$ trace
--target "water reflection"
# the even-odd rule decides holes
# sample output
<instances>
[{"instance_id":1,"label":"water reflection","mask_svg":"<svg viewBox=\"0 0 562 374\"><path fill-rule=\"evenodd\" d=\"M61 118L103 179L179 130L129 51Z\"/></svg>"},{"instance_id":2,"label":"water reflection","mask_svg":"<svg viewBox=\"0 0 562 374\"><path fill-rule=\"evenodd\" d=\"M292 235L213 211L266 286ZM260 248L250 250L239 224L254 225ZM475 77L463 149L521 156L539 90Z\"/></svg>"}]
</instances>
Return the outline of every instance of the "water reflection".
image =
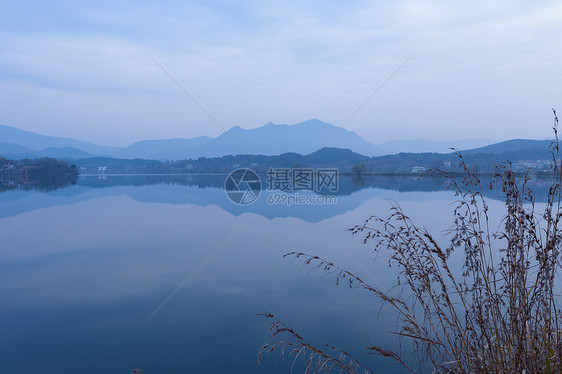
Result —
<instances>
[{"instance_id":1,"label":"water reflection","mask_svg":"<svg viewBox=\"0 0 562 374\"><path fill-rule=\"evenodd\" d=\"M194 187L201 189L208 188L223 189L226 175L216 174L134 175L114 175L98 174L100 175L70 176L60 176L56 178L44 179L0 179L0 193L13 190L51 192L78 184L83 187L98 188L107 188L121 186L144 186L161 184ZM357 175L339 175L339 188L335 191L323 190L317 193L341 196L346 196L365 189L379 189L406 192L422 191L431 192L448 190L450 184L448 178L439 176L426 176L422 177L410 176L382 175L373 176ZM543 176L533 176L528 183L529 187L536 192L538 200L543 202L551 182L551 178ZM492 180L490 176L481 176L484 195L492 198L501 199L501 191L497 188L491 190L487 188ZM261 175L262 181L266 180L267 176ZM266 189L266 183L262 183L262 189Z\"/></svg>"},{"instance_id":2,"label":"water reflection","mask_svg":"<svg viewBox=\"0 0 562 374\"><path fill-rule=\"evenodd\" d=\"M91 176L81 176L75 185L47 193L13 190L0 194L0 332L0 372L17 373L42 372L126 373L139 366L146 373L289 373L292 362L269 357L262 366L255 366L256 354L267 335L265 322L254 314L265 311L273 312L317 344L328 342L358 354L362 360L384 373L394 369L389 362L362 354L362 347L368 343L387 346L395 343L387 333L395 321L387 309L380 310L380 302L361 291L335 287L334 282L318 273L308 273L298 261L280 259L286 252L300 250L328 258L368 279L372 276L385 287L390 288L395 278L382 253L376 261L369 247L362 244L362 238L349 235L346 229L371 215L387 213L389 199L397 200L416 222L421 222L430 232L439 233L448 226L453 194L444 188L444 180L385 177L358 179L342 178L337 204L328 206L270 206L262 199L246 207L233 205L222 190L225 176L109 176L104 180ZM501 212L501 201L490 201L490 212ZM149 316L173 293L171 300L148 321Z\"/></svg>"},{"instance_id":3,"label":"water reflection","mask_svg":"<svg viewBox=\"0 0 562 374\"><path fill-rule=\"evenodd\" d=\"M78 177L77 175L59 175L55 176L51 176L48 178L36 178L27 176L15 177L0 177L0 193L13 190L31 191L52 192L76 184Z\"/></svg>"},{"instance_id":4,"label":"water reflection","mask_svg":"<svg viewBox=\"0 0 562 374\"><path fill-rule=\"evenodd\" d=\"M223 190L226 175L108 175L103 178L95 176L80 176L77 181L59 185L50 185L43 187L39 184L25 187L20 185L16 188L6 188L0 196L0 217L7 217L43 207L68 204L95 199L101 196L113 196L124 195L141 202L177 204L193 204L201 206L219 205L223 210L238 216L250 212L271 219L285 217L298 217L307 221L316 222L353 210L374 196L392 196L397 192L423 193L415 198L433 198L434 194L422 194L427 192L438 193L448 193L449 182L446 178L428 177L420 179L415 177L377 176L362 177L340 176L339 189L334 192L323 191L324 195L333 195L337 197L337 204L314 204L304 205L270 204L267 199L269 191L263 192L254 204L243 206L234 205L227 197ZM529 182L528 186L534 191L538 202L545 202L551 179L537 177ZM488 198L502 201L503 197L499 186L491 190L488 187L490 178L482 179L482 193ZM36 191L49 192L49 196L25 193L29 189ZM301 195L311 195L316 193L302 191Z\"/></svg>"}]
</instances>

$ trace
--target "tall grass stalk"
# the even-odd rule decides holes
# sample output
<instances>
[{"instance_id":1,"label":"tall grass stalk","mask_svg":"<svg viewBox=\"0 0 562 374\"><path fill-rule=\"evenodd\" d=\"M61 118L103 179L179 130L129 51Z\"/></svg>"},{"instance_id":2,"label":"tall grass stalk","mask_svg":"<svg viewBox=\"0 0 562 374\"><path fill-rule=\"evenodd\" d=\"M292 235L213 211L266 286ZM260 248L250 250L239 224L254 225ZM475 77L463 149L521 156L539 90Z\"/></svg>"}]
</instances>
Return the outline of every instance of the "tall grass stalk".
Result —
<instances>
[{"instance_id":1,"label":"tall grass stalk","mask_svg":"<svg viewBox=\"0 0 562 374\"><path fill-rule=\"evenodd\" d=\"M398 269L398 286L391 293L381 290L352 273L322 258L295 251L286 255L303 259L305 263L335 274L338 283L344 280L349 286L361 288L381 299L398 315L398 327L395 333L409 342L407 350L398 352L372 345L365 347L368 351L396 361L412 372L481 373L545 373L562 372L562 340L561 311L556 288L559 277L562 235L560 231L562 191L562 175L558 134L558 118L554 110L554 140L550 146L553 164L552 180L544 208L538 208L533 191L529 187L529 176L517 179L509 162L497 166L489 188L501 188L504 198L505 214L498 230L492 230L481 180L471 172L459 153L459 159L465 170L465 177L459 180L437 169L431 172L447 177L457 198L449 231L450 239L445 247L428 231L411 220L396 203L392 205L388 217L373 216L350 229L353 234L364 235L364 242L372 245L375 251L388 251L390 265ZM271 320L272 339L260 349L259 360L265 352L279 351L292 353L295 357L305 357L303 373L317 373L335 370L342 373L373 373L349 353L334 346L315 347L290 327L266 312L265 317ZM464 262L461 272L452 265L451 255L461 251Z\"/></svg>"}]
</instances>

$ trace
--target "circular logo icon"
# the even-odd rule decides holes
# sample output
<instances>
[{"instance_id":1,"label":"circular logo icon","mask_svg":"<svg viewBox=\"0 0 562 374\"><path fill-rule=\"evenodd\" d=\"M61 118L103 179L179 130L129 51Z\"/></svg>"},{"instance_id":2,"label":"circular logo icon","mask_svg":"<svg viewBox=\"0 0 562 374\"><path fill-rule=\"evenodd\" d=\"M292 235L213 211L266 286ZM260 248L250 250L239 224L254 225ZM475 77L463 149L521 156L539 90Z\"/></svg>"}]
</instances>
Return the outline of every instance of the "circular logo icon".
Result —
<instances>
[{"instance_id":1,"label":"circular logo icon","mask_svg":"<svg viewBox=\"0 0 562 374\"><path fill-rule=\"evenodd\" d=\"M241 168L233 171L228 175L225 181L224 189L229 199L236 204L241 205L248 205L254 202L258 198L261 191L261 181L258 175L253 170L245 168Z\"/></svg>"}]
</instances>

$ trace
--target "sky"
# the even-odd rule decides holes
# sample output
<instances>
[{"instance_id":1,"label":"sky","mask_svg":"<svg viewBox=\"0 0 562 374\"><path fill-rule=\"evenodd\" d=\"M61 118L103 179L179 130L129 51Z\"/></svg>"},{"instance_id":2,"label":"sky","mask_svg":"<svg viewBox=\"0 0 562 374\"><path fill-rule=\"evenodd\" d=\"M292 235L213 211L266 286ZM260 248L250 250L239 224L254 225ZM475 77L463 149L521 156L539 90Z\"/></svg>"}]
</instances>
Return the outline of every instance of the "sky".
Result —
<instances>
[{"instance_id":1,"label":"sky","mask_svg":"<svg viewBox=\"0 0 562 374\"><path fill-rule=\"evenodd\" d=\"M562 2L550 1L331 1L206 0L202 1L20 1L4 2L0 16L0 124L48 135L74 138L99 144L125 146L142 139L186 138L203 135L215 136L236 125L250 130L270 122L292 124L315 118L352 130L375 144L390 140L419 139L437 140L534 138L541 139L552 137L552 107L562 109Z\"/></svg>"}]
</instances>

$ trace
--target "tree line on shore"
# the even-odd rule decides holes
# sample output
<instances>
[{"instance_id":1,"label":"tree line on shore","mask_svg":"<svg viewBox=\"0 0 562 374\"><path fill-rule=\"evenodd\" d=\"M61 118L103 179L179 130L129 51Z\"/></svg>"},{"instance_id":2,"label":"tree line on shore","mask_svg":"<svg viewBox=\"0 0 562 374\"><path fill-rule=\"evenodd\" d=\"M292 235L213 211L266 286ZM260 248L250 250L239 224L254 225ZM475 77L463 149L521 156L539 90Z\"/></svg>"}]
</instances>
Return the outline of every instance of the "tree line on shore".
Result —
<instances>
[{"instance_id":1,"label":"tree line on shore","mask_svg":"<svg viewBox=\"0 0 562 374\"><path fill-rule=\"evenodd\" d=\"M78 170L76 166L61 160L50 158L41 158L33 159L13 160L0 157L0 192L13 189L32 190L51 191L72 184L76 183L78 176Z\"/></svg>"}]
</instances>

